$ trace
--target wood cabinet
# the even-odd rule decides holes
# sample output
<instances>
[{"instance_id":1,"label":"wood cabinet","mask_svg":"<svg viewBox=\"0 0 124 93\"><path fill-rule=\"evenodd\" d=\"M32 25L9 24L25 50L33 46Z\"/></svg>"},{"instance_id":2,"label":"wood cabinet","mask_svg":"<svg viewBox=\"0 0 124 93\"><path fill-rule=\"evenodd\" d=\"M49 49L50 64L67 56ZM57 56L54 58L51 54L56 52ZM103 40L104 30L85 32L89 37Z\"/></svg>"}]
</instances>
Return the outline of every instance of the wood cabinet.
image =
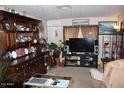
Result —
<instances>
[{"instance_id":1,"label":"wood cabinet","mask_svg":"<svg viewBox=\"0 0 124 93\"><path fill-rule=\"evenodd\" d=\"M13 55L12 54L12 52L17 54L15 58L11 57L9 57L9 60L11 63L7 71L7 74L13 74L13 73L17 74L17 77L18 81L14 87L22 87L23 83L26 79L28 79L33 75L37 73L39 73L43 74L47 72L46 61L49 57L49 52L47 51L41 52L42 48L42 46L39 41L39 22L40 24L41 20L36 19L20 15L4 11L0 10L0 44L1 42L0 49L0 57L2 58L6 58L6 53L10 53L9 56ZM25 49L29 51L26 53ZM33 47L33 49L30 48ZM5 56L2 55L5 54Z\"/></svg>"},{"instance_id":2,"label":"wood cabinet","mask_svg":"<svg viewBox=\"0 0 124 93\"><path fill-rule=\"evenodd\" d=\"M16 87L22 87L23 83L26 79L28 79L35 74L39 73L44 74L48 73L47 72L47 66L45 64L48 62L44 61L49 58L49 52L42 52L44 53L36 54L31 54L21 58L13 60L12 61L8 69L7 73L10 74L16 73L17 74L17 78L18 80L16 84L15 83ZM26 58L27 56L28 58L28 59Z\"/></svg>"},{"instance_id":3,"label":"wood cabinet","mask_svg":"<svg viewBox=\"0 0 124 93\"><path fill-rule=\"evenodd\" d=\"M0 40L1 38L0 43L2 43L2 45L0 47L0 56L8 49L18 48L23 47L30 47L33 43L34 40L38 40L39 38L38 24L42 21L37 19L36 19L20 15L4 11L0 10ZM28 41L24 40L26 41L20 41L18 40L22 37L26 36L24 37L29 37L31 38L30 41L26 40ZM26 46L21 46L23 45L28 45Z\"/></svg>"},{"instance_id":4,"label":"wood cabinet","mask_svg":"<svg viewBox=\"0 0 124 93\"><path fill-rule=\"evenodd\" d=\"M6 33L4 32L0 32L0 44L1 42L0 49L0 57L4 51L5 53L6 47L7 46L5 42L6 40L5 36L6 38Z\"/></svg>"}]
</instances>

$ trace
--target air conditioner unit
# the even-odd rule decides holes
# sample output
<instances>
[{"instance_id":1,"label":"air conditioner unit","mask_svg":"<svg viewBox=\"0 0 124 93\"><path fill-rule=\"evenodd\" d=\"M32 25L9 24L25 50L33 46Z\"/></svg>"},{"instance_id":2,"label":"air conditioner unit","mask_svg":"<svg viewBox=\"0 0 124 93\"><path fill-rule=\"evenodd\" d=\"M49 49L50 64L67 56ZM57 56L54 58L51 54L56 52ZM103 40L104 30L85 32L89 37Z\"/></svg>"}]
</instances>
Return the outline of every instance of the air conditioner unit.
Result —
<instances>
[{"instance_id":1,"label":"air conditioner unit","mask_svg":"<svg viewBox=\"0 0 124 93\"><path fill-rule=\"evenodd\" d=\"M72 25L89 25L89 19L75 19L73 20L72 21Z\"/></svg>"}]
</instances>

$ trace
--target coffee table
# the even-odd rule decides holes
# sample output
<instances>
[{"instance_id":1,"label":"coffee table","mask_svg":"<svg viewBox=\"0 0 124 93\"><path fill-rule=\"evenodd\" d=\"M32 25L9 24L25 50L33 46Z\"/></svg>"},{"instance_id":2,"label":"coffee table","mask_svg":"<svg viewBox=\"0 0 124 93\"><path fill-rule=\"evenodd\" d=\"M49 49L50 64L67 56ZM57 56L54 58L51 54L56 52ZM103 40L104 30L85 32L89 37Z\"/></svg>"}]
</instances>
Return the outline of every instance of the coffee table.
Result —
<instances>
[{"instance_id":1,"label":"coffee table","mask_svg":"<svg viewBox=\"0 0 124 93\"><path fill-rule=\"evenodd\" d=\"M40 88L67 88L72 87L72 78L70 77L61 76L51 75L40 74L36 74L34 75L29 79L24 82L23 85L25 88L33 88L31 87L35 88L33 87Z\"/></svg>"}]
</instances>

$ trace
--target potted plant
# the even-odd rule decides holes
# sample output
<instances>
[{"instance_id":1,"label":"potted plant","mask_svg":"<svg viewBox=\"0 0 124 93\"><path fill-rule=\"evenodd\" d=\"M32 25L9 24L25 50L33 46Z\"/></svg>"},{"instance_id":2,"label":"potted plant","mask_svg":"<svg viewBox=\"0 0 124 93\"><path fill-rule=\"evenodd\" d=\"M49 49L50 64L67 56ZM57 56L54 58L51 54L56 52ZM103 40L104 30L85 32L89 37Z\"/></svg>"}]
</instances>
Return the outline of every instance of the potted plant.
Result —
<instances>
[{"instance_id":1,"label":"potted plant","mask_svg":"<svg viewBox=\"0 0 124 93\"><path fill-rule=\"evenodd\" d=\"M7 70L9 65L10 65L10 62L8 62L4 60L0 60L0 87L10 87L14 86L14 84L17 80L17 74L16 73L12 74L7 74ZM12 83L13 83L13 84L12 85Z\"/></svg>"},{"instance_id":2,"label":"potted plant","mask_svg":"<svg viewBox=\"0 0 124 93\"><path fill-rule=\"evenodd\" d=\"M59 63L59 58L61 51L58 45L54 43L50 43L52 44L49 44L49 48L51 52L51 55L54 57L57 64Z\"/></svg>"},{"instance_id":3,"label":"potted plant","mask_svg":"<svg viewBox=\"0 0 124 93\"><path fill-rule=\"evenodd\" d=\"M64 43L60 41L60 44L58 45L55 43L53 43L49 44L49 48L51 51L53 55L53 56L55 59L58 65L60 63L60 59L64 57L66 53L64 50Z\"/></svg>"},{"instance_id":4,"label":"potted plant","mask_svg":"<svg viewBox=\"0 0 124 93\"><path fill-rule=\"evenodd\" d=\"M64 49L65 42L63 42L59 41L61 42L59 46L61 51L60 58L60 62L59 66L63 66L62 67L65 65L65 61L66 51Z\"/></svg>"}]
</instances>

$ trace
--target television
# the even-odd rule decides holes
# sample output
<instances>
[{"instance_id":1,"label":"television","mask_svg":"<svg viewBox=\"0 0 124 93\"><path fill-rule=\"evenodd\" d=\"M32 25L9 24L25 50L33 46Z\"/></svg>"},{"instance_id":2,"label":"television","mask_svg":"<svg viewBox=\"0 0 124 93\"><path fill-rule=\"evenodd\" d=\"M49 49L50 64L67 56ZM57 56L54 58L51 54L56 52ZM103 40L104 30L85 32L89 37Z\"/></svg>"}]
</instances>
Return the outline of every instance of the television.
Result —
<instances>
[{"instance_id":1,"label":"television","mask_svg":"<svg viewBox=\"0 0 124 93\"><path fill-rule=\"evenodd\" d=\"M95 40L91 38L70 38L69 41L69 48L70 52L94 52L94 50Z\"/></svg>"}]
</instances>

